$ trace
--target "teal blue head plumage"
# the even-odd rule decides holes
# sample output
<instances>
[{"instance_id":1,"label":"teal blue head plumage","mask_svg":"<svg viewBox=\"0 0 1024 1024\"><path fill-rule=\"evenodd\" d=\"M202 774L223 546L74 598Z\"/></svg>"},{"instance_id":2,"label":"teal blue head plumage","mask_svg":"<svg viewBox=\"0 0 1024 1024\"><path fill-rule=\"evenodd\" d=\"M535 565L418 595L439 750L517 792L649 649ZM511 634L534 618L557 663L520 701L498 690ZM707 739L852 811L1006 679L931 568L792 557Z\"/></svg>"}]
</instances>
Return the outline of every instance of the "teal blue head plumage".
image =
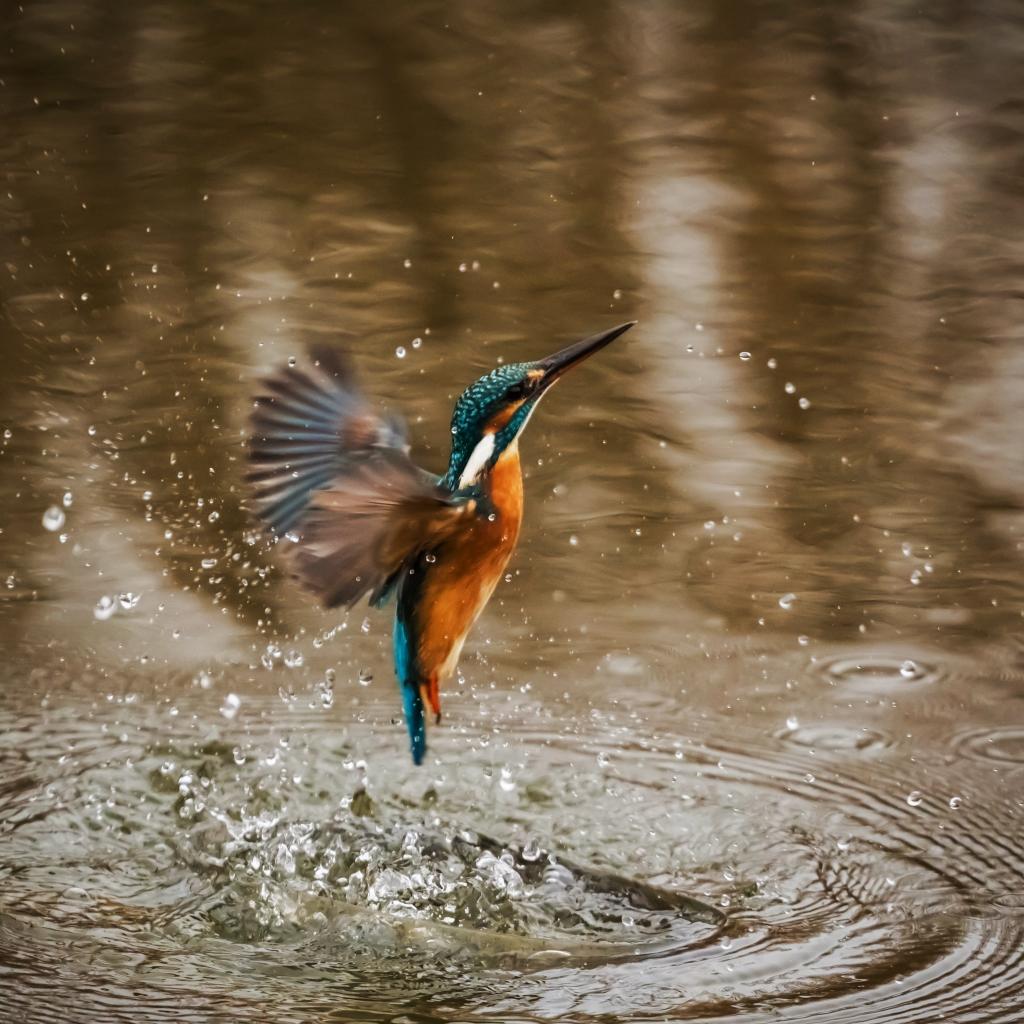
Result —
<instances>
[{"instance_id":1,"label":"teal blue head plumage","mask_svg":"<svg viewBox=\"0 0 1024 1024\"><path fill-rule=\"evenodd\" d=\"M426 707L440 721L440 685L453 673L469 630L488 600L514 550L522 514L522 483L517 440L544 394L568 370L612 342L635 323L630 322L588 337L541 360L499 366L470 385L457 400L451 421L452 447L447 471L439 479L416 467L409 459L404 429L398 420L374 413L358 390L348 360L337 349L314 349L306 366L290 365L267 379L254 407L249 476L255 509L276 537L288 537L286 553L297 575L328 607L353 604L367 592L377 605L395 593L394 659L414 763L421 763L426 751Z\"/></svg>"}]
</instances>

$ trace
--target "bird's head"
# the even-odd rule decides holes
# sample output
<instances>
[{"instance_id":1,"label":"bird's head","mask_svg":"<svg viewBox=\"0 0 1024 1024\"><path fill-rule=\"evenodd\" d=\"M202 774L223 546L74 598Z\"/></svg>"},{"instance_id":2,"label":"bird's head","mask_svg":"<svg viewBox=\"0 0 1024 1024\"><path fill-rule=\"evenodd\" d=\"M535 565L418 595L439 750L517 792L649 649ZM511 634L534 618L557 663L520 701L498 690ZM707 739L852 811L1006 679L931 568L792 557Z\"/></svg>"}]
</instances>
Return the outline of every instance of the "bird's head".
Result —
<instances>
[{"instance_id":1,"label":"bird's head","mask_svg":"<svg viewBox=\"0 0 1024 1024\"><path fill-rule=\"evenodd\" d=\"M538 361L502 365L481 378L464 391L456 403L451 424L453 438L451 455L445 482L453 490L472 486L495 464L500 456L516 439L544 394L566 372L617 338L636 323L631 321L586 338Z\"/></svg>"}]
</instances>

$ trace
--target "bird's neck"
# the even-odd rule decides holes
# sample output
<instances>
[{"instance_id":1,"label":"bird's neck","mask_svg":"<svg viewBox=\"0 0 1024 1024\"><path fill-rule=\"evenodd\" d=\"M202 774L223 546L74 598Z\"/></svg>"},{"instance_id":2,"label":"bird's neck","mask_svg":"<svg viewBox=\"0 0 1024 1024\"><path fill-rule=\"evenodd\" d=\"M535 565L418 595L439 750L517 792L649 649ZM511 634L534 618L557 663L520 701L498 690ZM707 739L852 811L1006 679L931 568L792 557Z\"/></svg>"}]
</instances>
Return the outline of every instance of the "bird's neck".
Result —
<instances>
[{"instance_id":1,"label":"bird's neck","mask_svg":"<svg viewBox=\"0 0 1024 1024\"><path fill-rule=\"evenodd\" d=\"M483 485L491 502L499 516L507 522L514 522L516 533L522 516L523 498L523 485L518 446L518 439L514 439L503 451L484 480Z\"/></svg>"},{"instance_id":2,"label":"bird's neck","mask_svg":"<svg viewBox=\"0 0 1024 1024\"><path fill-rule=\"evenodd\" d=\"M510 442L500 433L483 433L473 446L459 445L453 447L446 473L441 482L452 492L478 486L484 486L485 481L504 459L510 467L513 461L518 469L518 438L514 435Z\"/></svg>"}]
</instances>

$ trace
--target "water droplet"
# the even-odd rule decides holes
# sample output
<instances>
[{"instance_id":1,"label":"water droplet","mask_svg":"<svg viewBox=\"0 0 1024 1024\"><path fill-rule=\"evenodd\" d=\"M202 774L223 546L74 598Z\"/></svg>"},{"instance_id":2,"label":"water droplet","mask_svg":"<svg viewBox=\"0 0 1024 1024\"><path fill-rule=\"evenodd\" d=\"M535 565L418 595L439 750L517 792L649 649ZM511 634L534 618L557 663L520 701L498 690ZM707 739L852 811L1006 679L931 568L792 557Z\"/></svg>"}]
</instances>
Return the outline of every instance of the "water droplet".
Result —
<instances>
[{"instance_id":1,"label":"water droplet","mask_svg":"<svg viewBox=\"0 0 1024 1024\"><path fill-rule=\"evenodd\" d=\"M912 545L908 542L904 542L901 544L901 548L902 554L906 557L911 557L913 553Z\"/></svg>"},{"instance_id":2,"label":"water droplet","mask_svg":"<svg viewBox=\"0 0 1024 1024\"><path fill-rule=\"evenodd\" d=\"M459 272L465 273L468 268L467 264L464 262L459 264L458 268Z\"/></svg>"},{"instance_id":3,"label":"water droplet","mask_svg":"<svg viewBox=\"0 0 1024 1024\"><path fill-rule=\"evenodd\" d=\"M796 595L793 593L786 593L779 598L778 603L781 608L785 610L790 610L796 600Z\"/></svg>"},{"instance_id":4,"label":"water droplet","mask_svg":"<svg viewBox=\"0 0 1024 1024\"><path fill-rule=\"evenodd\" d=\"M297 365L297 357L293 356L289 356L287 362L289 367L293 367Z\"/></svg>"},{"instance_id":5,"label":"water droplet","mask_svg":"<svg viewBox=\"0 0 1024 1024\"><path fill-rule=\"evenodd\" d=\"M73 503L73 496L72 492L68 491L63 494L62 499L62 503L65 508L70 508Z\"/></svg>"},{"instance_id":6,"label":"water droplet","mask_svg":"<svg viewBox=\"0 0 1024 1024\"><path fill-rule=\"evenodd\" d=\"M407 269L411 268L412 264L412 260L408 258L403 260L403 266Z\"/></svg>"},{"instance_id":7,"label":"water droplet","mask_svg":"<svg viewBox=\"0 0 1024 1024\"><path fill-rule=\"evenodd\" d=\"M358 682L360 686L367 687L373 682L373 674L369 669L363 668L358 672Z\"/></svg>"},{"instance_id":8,"label":"water droplet","mask_svg":"<svg viewBox=\"0 0 1024 1024\"><path fill-rule=\"evenodd\" d=\"M899 670L900 677L904 679L912 679L918 676L920 670L917 663L910 659L902 661Z\"/></svg>"},{"instance_id":9,"label":"water droplet","mask_svg":"<svg viewBox=\"0 0 1024 1024\"><path fill-rule=\"evenodd\" d=\"M412 340L411 344L414 349L418 349L422 346L423 342L422 337L416 337Z\"/></svg>"},{"instance_id":10,"label":"water droplet","mask_svg":"<svg viewBox=\"0 0 1024 1024\"><path fill-rule=\"evenodd\" d=\"M806 646L810 643L810 638L806 635L800 635L797 637L797 641L800 646Z\"/></svg>"},{"instance_id":11,"label":"water droplet","mask_svg":"<svg viewBox=\"0 0 1024 1024\"><path fill-rule=\"evenodd\" d=\"M607 751L600 751L597 756L597 763L600 768L607 768L611 762L611 758Z\"/></svg>"},{"instance_id":12,"label":"water droplet","mask_svg":"<svg viewBox=\"0 0 1024 1024\"><path fill-rule=\"evenodd\" d=\"M572 546L578 546L579 541L577 535L570 535L569 540L569 544Z\"/></svg>"},{"instance_id":13,"label":"water droplet","mask_svg":"<svg viewBox=\"0 0 1024 1024\"><path fill-rule=\"evenodd\" d=\"M327 709L332 707L334 700L334 690L330 681L324 679L317 682L314 689L317 698L322 707Z\"/></svg>"},{"instance_id":14,"label":"water droplet","mask_svg":"<svg viewBox=\"0 0 1024 1024\"><path fill-rule=\"evenodd\" d=\"M785 382L784 389L787 394L791 394L795 393L795 385L791 382Z\"/></svg>"},{"instance_id":15,"label":"water droplet","mask_svg":"<svg viewBox=\"0 0 1024 1024\"><path fill-rule=\"evenodd\" d=\"M112 597L108 595L103 595L98 601L94 608L94 617L100 621L105 621L114 615L117 607L116 603Z\"/></svg>"},{"instance_id":16,"label":"water droplet","mask_svg":"<svg viewBox=\"0 0 1024 1024\"><path fill-rule=\"evenodd\" d=\"M226 719L231 720L236 716L241 704L241 699L236 693L228 693L225 698L220 710L220 714Z\"/></svg>"},{"instance_id":17,"label":"water droplet","mask_svg":"<svg viewBox=\"0 0 1024 1024\"><path fill-rule=\"evenodd\" d=\"M703 526L705 531L712 531L716 529L716 524L714 520L709 520L704 522Z\"/></svg>"},{"instance_id":18,"label":"water droplet","mask_svg":"<svg viewBox=\"0 0 1024 1024\"><path fill-rule=\"evenodd\" d=\"M406 354L406 350L404 346L398 346L395 350L395 354L397 358L401 359L405 358Z\"/></svg>"},{"instance_id":19,"label":"water droplet","mask_svg":"<svg viewBox=\"0 0 1024 1024\"><path fill-rule=\"evenodd\" d=\"M777 358L772 357L767 360L767 364L766 364L768 368L773 369L777 368Z\"/></svg>"},{"instance_id":20,"label":"water droplet","mask_svg":"<svg viewBox=\"0 0 1024 1024\"><path fill-rule=\"evenodd\" d=\"M618 300L622 298L622 290L617 288L613 292L613 299Z\"/></svg>"},{"instance_id":21,"label":"water droplet","mask_svg":"<svg viewBox=\"0 0 1024 1024\"><path fill-rule=\"evenodd\" d=\"M786 719L786 726L789 731L796 731L799 727L799 720L794 714Z\"/></svg>"},{"instance_id":22,"label":"water droplet","mask_svg":"<svg viewBox=\"0 0 1024 1024\"><path fill-rule=\"evenodd\" d=\"M47 531L55 532L61 529L65 523L66 519L64 511L56 505L51 505L44 513L42 519L42 524Z\"/></svg>"},{"instance_id":23,"label":"water droplet","mask_svg":"<svg viewBox=\"0 0 1024 1024\"><path fill-rule=\"evenodd\" d=\"M436 555L431 552L425 553L425 561L432 564L436 562Z\"/></svg>"},{"instance_id":24,"label":"water droplet","mask_svg":"<svg viewBox=\"0 0 1024 1024\"><path fill-rule=\"evenodd\" d=\"M201 560L201 566L204 570L208 570L214 568L217 563L217 559L212 557L208 557Z\"/></svg>"},{"instance_id":25,"label":"water droplet","mask_svg":"<svg viewBox=\"0 0 1024 1024\"><path fill-rule=\"evenodd\" d=\"M502 790L506 792L512 792L516 787L512 772L508 767L502 767L500 775L499 784Z\"/></svg>"},{"instance_id":26,"label":"water droplet","mask_svg":"<svg viewBox=\"0 0 1024 1024\"><path fill-rule=\"evenodd\" d=\"M907 804L912 807L917 807L921 805L923 801L923 796L919 791L915 790L907 795L906 800Z\"/></svg>"},{"instance_id":27,"label":"water droplet","mask_svg":"<svg viewBox=\"0 0 1024 1024\"><path fill-rule=\"evenodd\" d=\"M738 354L741 361L749 361L752 357L750 351L742 351Z\"/></svg>"},{"instance_id":28,"label":"water droplet","mask_svg":"<svg viewBox=\"0 0 1024 1024\"><path fill-rule=\"evenodd\" d=\"M369 618L368 617L363 619L360 628L361 632L365 634L369 634L371 626Z\"/></svg>"},{"instance_id":29,"label":"water droplet","mask_svg":"<svg viewBox=\"0 0 1024 1024\"><path fill-rule=\"evenodd\" d=\"M526 842L521 851L521 856L524 861L532 863L537 861L541 856L543 852L536 842L531 838Z\"/></svg>"},{"instance_id":30,"label":"water droplet","mask_svg":"<svg viewBox=\"0 0 1024 1024\"><path fill-rule=\"evenodd\" d=\"M290 649L284 656L283 661L286 667L291 668L301 667L304 660L302 653L294 649Z\"/></svg>"},{"instance_id":31,"label":"water droplet","mask_svg":"<svg viewBox=\"0 0 1024 1024\"><path fill-rule=\"evenodd\" d=\"M93 425L89 425L87 429L88 436L95 436L97 432L97 428Z\"/></svg>"},{"instance_id":32,"label":"water droplet","mask_svg":"<svg viewBox=\"0 0 1024 1024\"><path fill-rule=\"evenodd\" d=\"M961 806L962 802L962 798L958 796L952 796L949 800L949 805L950 809L955 810Z\"/></svg>"},{"instance_id":33,"label":"water droplet","mask_svg":"<svg viewBox=\"0 0 1024 1024\"><path fill-rule=\"evenodd\" d=\"M131 610L137 606L142 596L133 592L124 592L118 595L118 602L123 610Z\"/></svg>"},{"instance_id":34,"label":"water droplet","mask_svg":"<svg viewBox=\"0 0 1024 1024\"><path fill-rule=\"evenodd\" d=\"M800 397L798 401L799 407L804 410L810 408L811 404L810 400L805 397Z\"/></svg>"},{"instance_id":35,"label":"water droplet","mask_svg":"<svg viewBox=\"0 0 1024 1024\"><path fill-rule=\"evenodd\" d=\"M212 677L208 671L204 670L200 670L193 679L193 683L202 689L207 690L211 688L213 683Z\"/></svg>"}]
</instances>

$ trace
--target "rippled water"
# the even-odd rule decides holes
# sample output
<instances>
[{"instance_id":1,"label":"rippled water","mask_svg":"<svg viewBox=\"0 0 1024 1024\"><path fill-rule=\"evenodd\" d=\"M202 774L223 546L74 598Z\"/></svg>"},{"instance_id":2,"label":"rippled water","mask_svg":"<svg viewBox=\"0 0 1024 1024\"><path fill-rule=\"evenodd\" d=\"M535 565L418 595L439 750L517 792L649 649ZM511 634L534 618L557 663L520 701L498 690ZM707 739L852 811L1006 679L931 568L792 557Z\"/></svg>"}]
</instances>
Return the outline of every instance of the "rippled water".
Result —
<instances>
[{"instance_id":1,"label":"rippled water","mask_svg":"<svg viewBox=\"0 0 1024 1024\"><path fill-rule=\"evenodd\" d=\"M799 1021L835 1024L1016 1023L1024 1014L1024 477L1019 170L1024 152L1020 10L1006 2L975 9L774 4L331 5L143 3L116 7L45 0L2 11L0 189L0 643L0 1021ZM424 767L411 768L390 667L388 615L322 613L285 576L244 510L243 437L254 381L314 340L346 343L376 399L405 412L421 463L440 469L453 397L498 360L540 356L584 333L630 317L641 325L558 387L523 437L528 508L520 550L468 645Z\"/></svg>"}]
</instances>

